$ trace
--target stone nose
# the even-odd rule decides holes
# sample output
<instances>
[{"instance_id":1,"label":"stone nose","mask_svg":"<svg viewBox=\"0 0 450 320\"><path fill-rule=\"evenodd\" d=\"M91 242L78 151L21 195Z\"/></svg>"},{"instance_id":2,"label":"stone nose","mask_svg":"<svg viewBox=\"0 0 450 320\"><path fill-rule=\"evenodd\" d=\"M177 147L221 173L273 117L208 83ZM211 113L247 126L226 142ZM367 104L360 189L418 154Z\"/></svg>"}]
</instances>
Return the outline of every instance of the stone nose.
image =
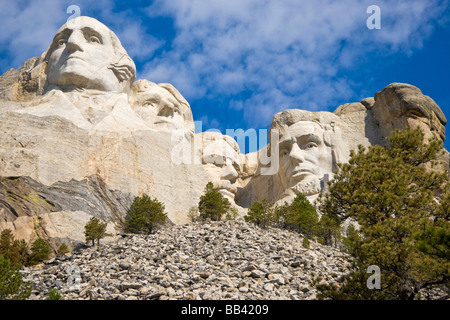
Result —
<instances>
[{"instance_id":1,"label":"stone nose","mask_svg":"<svg viewBox=\"0 0 450 320\"><path fill-rule=\"evenodd\" d=\"M80 51L84 51L82 46L83 42L85 42L86 41L83 34L79 31L78 30L74 30L71 34L67 40L66 47L68 51L69 52Z\"/></svg>"},{"instance_id":2,"label":"stone nose","mask_svg":"<svg viewBox=\"0 0 450 320\"><path fill-rule=\"evenodd\" d=\"M289 158L292 164L296 164L301 163L305 161L303 149L302 151L299 146L295 143L294 143L291 150L289 154Z\"/></svg>"},{"instance_id":3,"label":"stone nose","mask_svg":"<svg viewBox=\"0 0 450 320\"><path fill-rule=\"evenodd\" d=\"M222 167L221 174L221 180L228 180L232 183L234 183L236 180L238 176L238 174L236 170L233 166L233 165L229 163L230 164L226 164Z\"/></svg>"},{"instance_id":4,"label":"stone nose","mask_svg":"<svg viewBox=\"0 0 450 320\"><path fill-rule=\"evenodd\" d=\"M164 103L164 104L160 109L158 112L158 116L167 117L174 117L175 113L177 113L181 114L178 106L171 103Z\"/></svg>"}]
</instances>

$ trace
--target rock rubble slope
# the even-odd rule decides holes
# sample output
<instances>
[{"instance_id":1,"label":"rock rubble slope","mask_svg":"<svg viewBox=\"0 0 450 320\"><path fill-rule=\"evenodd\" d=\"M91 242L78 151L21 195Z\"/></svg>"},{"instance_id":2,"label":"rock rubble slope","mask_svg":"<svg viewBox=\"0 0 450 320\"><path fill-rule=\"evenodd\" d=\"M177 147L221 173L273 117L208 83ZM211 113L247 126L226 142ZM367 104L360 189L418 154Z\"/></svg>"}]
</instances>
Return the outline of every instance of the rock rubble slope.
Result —
<instances>
[{"instance_id":1,"label":"rock rubble slope","mask_svg":"<svg viewBox=\"0 0 450 320\"><path fill-rule=\"evenodd\" d=\"M312 242L308 249L302 247L302 236L298 233L276 228L261 229L239 220L217 222L176 225L162 229L151 235L119 235L99 247L89 247L65 256L22 270L24 280L32 282L33 290L29 299L34 300L46 299L51 288L56 288L62 295L63 299L124 300L174 299L183 300L214 300L223 299L246 300L291 299L295 300L316 299L317 292L314 288L313 281L330 282L346 272L348 264L346 255L337 249Z\"/></svg>"}]
</instances>

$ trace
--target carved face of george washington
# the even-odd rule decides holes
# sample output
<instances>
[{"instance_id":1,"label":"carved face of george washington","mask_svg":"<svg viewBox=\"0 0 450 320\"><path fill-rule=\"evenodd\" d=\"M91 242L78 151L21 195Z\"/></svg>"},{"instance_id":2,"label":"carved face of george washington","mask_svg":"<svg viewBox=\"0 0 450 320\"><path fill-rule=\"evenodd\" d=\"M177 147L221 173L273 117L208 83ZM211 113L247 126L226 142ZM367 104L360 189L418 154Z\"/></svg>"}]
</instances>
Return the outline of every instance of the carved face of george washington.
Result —
<instances>
[{"instance_id":1,"label":"carved face of george washington","mask_svg":"<svg viewBox=\"0 0 450 320\"><path fill-rule=\"evenodd\" d=\"M60 87L74 87L115 92L123 92L128 90L134 80L136 71L134 63L129 57L115 34L103 24L95 19L88 17L79 17L69 21L58 30L47 53L46 59L48 63L47 70L47 80L48 84Z\"/></svg>"}]
</instances>

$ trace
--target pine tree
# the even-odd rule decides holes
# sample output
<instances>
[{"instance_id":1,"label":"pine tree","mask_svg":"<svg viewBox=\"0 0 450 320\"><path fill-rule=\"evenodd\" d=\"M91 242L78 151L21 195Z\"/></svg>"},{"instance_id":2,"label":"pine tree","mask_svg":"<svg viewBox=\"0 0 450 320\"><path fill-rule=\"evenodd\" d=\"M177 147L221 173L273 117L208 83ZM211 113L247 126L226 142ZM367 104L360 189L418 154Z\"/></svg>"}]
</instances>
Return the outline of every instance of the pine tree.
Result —
<instances>
[{"instance_id":1,"label":"pine tree","mask_svg":"<svg viewBox=\"0 0 450 320\"><path fill-rule=\"evenodd\" d=\"M126 221L126 228L129 232L136 233L143 233L150 234L157 226L165 223L167 219L167 214L165 211L165 207L163 203L159 202L156 198L152 199L147 195L143 193L142 197L138 196L134 199L130 209L127 214Z\"/></svg>"},{"instance_id":2,"label":"pine tree","mask_svg":"<svg viewBox=\"0 0 450 320\"><path fill-rule=\"evenodd\" d=\"M0 300L23 300L29 297L31 293L31 287L30 283L24 283L22 279L22 274L19 272L20 266L15 266L11 265L10 261L6 259L0 255Z\"/></svg>"},{"instance_id":3,"label":"pine tree","mask_svg":"<svg viewBox=\"0 0 450 320\"><path fill-rule=\"evenodd\" d=\"M289 210L289 206L286 201L283 205L277 204L275 206L273 210L273 222L274 220L276 226L283 228L287 228L288 226L287 222L289 213L288 208Z\"/></svg>"},{"instance_id":4,"label":"pine tree","mask_svg":"<svg viewBox=\"0 0 450 320\"><path fill-rule=\"evenodd\" d=\"M267 227L273 219L273 207L271 203L266 199L261 202L257 202L259 201L254 202L252 206L248 210L247 214L243 217L247 222L251 222L263 228Z\"/></svg>"},{"instance_id":5,"label":"pine tree","mask_svg":"<svg viewBox=\"0 0 450 320\"><path fill-rule=\"evenodd\" d=\"M301 233L308 237L308 238L312 238L318 234L318 228L319 216L316 209L303 194L298 194L292 203L288 207L286 220L287 224L292 226L297 229Z\"/></svg>"},{"instance_id":6,"label":"pine tree","mask_svg":"<svg viewBox=\"0 0 450 320\"><path fill-rule=\"evenodd\" d=\"M342 230L341 226L341 222L339 218L335 215L327 214L323 214L320 219L318 223L317 230L316 232L320 242L325 245L333 246L337 247L342 238L341 235Z\"/></svg>"},{"instance_id":7,"label":"pine tree","mask_svg":"<svg viewBox=\"0 0 450 320\"><path fill-rule=\"evenodd\" d=\"M200 217L204 220L210 219L214 221L219 221L223 216L229 212L231 208L231 204L228 199L224 197L219 191L215 190L212 182L208 182L204 190L204 194L200 198L198 206Z\"/></svg>"},{"instance_id":8,"label":"pine tree","mask_svg":"<svg viewBox=\"0 0 450 320\"><path fill-rule=\"evenodd\" d=\"M24 239L20 240L15 239L11 229L6 229L1 232L0 238L0 253L4 258L9 260L11 264L15 266L25 264L28 257L28 252L27 245Z\"/></svg>"},{"instance_id":9,"label":"pine tree","mask_svg":"<svg viewBox=\"0 0 450 320\"><path fill-rule=\"evenodd\" d=\"M49 290L49 296L45 299L48 300L62 300L62 298L61 294L57 289L53 288Z\"/></svg>"},{"instance_id":10,"label":"pine tree","mask_svg":"<svg viewBox=\"0 0 450 320\"><path fill-rule=\"evenodd\" d=\"M430 140L428 144L423 143L423 133L420 129L412 130L408 129L404 132L396 131L389 140L390 147L372 146L366 151L361 145L357 152L352 151L349 163L340 165L340 171L330 185L329 193L322 197L320 210L326 214L333 215L341 220L353 219L359 224L359 229L349 228L347 237L344 241L350 254L354 257L351 272L342 279L342 286L318 286L323 298L342 299L413 299L420 290L432 286L448 286L450 261L449 256L449 229L448 210L450 197L444 196L439 205L434 198L442 194L443 184L448 184L447 173L440 174L425 168L435 159L442 145ZM366 281L370 275L366 269L373 264L381 268L381 290L367 288Z\"/></svg>"},{"instance_id":11,"label":"pine tree","mask_svg":"<svg viewBox=\"0 0 450 320\"><path fill-rule=\"evenodd\" d=\"M46 260L48 260L52 250L46 241L41 238L38 238L32 243L31 248L31 252L29 256L27 265L34 265Z\"/></svg>"},{"instance_id":12,"label":"pine tree","mask_svg":"<svg viewBox=\"0 0 450 320\"><path fill-rule=\"evenodd\" d=\"M85 226L85 236L86 242L92 241L92 245L94 246L95 244L95 240L97 240L97 245L101 244L100 243L100 239L101 239L105 237L110 236L112 235L106 232L107 224L106 222L101 222L98 218L94 217L91 217L89 221Z\"/></svg>"},{"instance_id":13,"label":"pine tree","mask_svg":"<svg viewBox=\"0 0 450 320\"><path fill-rule=\"evenodd\" d=\"M68 246L64 243L62 243L59 247L56 254L59 257L66 255L65 254L69 252L69 250Z\"/></svg>"}]
</instances>

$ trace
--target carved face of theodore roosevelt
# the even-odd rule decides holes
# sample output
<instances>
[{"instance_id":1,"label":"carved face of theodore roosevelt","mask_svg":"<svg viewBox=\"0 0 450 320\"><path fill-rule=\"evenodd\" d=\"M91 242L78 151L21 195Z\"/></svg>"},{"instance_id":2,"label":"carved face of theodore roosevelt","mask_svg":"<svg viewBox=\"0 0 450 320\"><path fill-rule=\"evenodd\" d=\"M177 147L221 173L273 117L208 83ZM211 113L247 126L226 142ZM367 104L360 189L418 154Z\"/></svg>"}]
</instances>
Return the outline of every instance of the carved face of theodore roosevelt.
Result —
<instances>
[{"instance_id":1,"label":"carved face of theodore roosevelt","mask_svg":"<svg viewBox=\"0 0 450 320\"><path fill-rule=\"evenodd\" d=\"M237 190L235 183L238 177L239 165L240 160L239 155L239 147L235 140L228 136L226 136L216 132L202 132L202 162L205 169L211 182L213 182L215 188L225 197L232 201L233 201Z\"/></svg>"},{"instance_id":2,"label":"carved face of theodore roosevelt","mask_svg":"<svg viewBox=\"0 0 450 320\"><path fill-rule=\"evenodd\" d=\"M47 83L61 87L74 87L115 92L127 92L135 78L135 65L128 55L115 34L103 24L95 19L88 17L79 17L69 21L60 28L55 36L46 56L47 65Z\"/></svg>"}]
</instances>

